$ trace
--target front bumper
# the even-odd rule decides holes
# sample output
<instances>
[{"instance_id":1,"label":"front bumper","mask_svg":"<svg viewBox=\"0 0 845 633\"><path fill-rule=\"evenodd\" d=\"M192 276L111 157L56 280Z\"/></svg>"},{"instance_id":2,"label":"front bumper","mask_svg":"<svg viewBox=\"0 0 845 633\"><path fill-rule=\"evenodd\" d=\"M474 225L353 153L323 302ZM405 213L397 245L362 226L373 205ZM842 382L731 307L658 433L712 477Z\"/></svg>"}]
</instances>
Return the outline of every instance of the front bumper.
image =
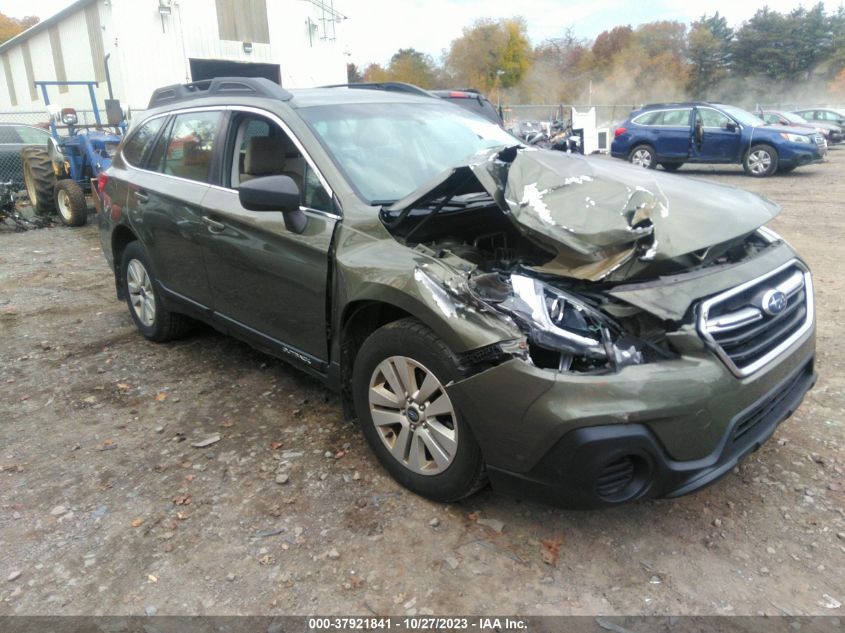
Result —
<instances>
[{"instance_id":1,"label":"front bumper","mask_svg":"<svg viewBox=\"0 0 845 633\"><path fill-rule=\"evenodd\" d=\"M687 355L680 359L626 368L616 374L604 376L581 376L539 369L515 359L455 384L448 389L481 445L493 487L505 493L572 508L606 507L645 497L673 497L687 494L713 483L768 439L780 423L796 409L816 379L813 362L815 349L814 330L810 331L768 366L750 377L739 379L708 351ZM506 394L498 398L489 397L493 393Z\"/></svg>"},{"instance_id":2,"label":"front bumper","mask_svg":"<svg viewBox=\"0 0 845 633\"><path fill-rule=\"evenodd\" d=\"M794 145L788 152L782 151L779 158L779 165L786 167L794 167L823 162L827 153L827 148L821 149L817 146Z\"/></svg>"}]
</instances>

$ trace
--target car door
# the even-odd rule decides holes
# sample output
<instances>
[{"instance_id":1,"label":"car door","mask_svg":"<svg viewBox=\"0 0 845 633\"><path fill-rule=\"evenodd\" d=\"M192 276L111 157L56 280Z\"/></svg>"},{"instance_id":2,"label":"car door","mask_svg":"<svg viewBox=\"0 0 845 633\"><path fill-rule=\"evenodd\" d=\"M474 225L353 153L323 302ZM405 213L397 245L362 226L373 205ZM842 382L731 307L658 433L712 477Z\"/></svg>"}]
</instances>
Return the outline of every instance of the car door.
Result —
<instances>
[{"instance_id":1,"label":"car door","mask_svg":"<svg viewBox=\"0 0 845 633\"><path fill-rule=\"evenodd\" d=\"M698 157L703 162L738 162L742 141L741 128L734 120L723 113L713 108L700 106L695 108L696 127L700 124L700 139L696 139L695 145Z\"/></svg>"},{"instance_id":2,"label":"car door","mask_svg":"<svg viewBox=\"0 0 845 633\"><path fill-rule=\"evenodd\" d=\"M205 267L200 239L205 229L203 222L203 199L209 190L209 181L223 113L220 109L198 109L175 114L160 135L143 169L134 174L129 189L127 204L132 224L141 234L144 245L150 255L156 276L166 294L201 312L211 309L212 295Z\"/></svg>"},{"instance_id":3,"label":"car door","mask_svg":"<svg viewBox=\"0 0 845 633\"><path fill-rule=\"evenodd\" d=\"M691 123L690 118L691 108L676 108L662 111L654 117L649 125L653 128L655 149L659 158L686 159L690 154L691 131Z\"/></svg>"},{"instance_id":4,"label":"car door","mask_svg":"<svg viewBox=\"0 0 845 633\"><path fill-rule=\"evenodd\" d=\"M27 147L34 146L46 148L50 135L42 130L28 126L27 125L0 125L0 183L12 182L16 186L23 186L23 176L21 160L21 151Z\"/></svg>"},{"instance_id":5,"label":"car door","mask_svg":"<svg viewBox=\"0 0 845 633\"><path fill-rule=\"evenodd\" d=\"M214 297L214 317L222 326L236 331L260 346L268 347L318 371L324 371L327 357L327 288L329 273L329 254L338 215L334 209L330 190L299 142L278 116L260 111L232 109L230 117L220 186L211 188L204 202L205 210L204 247L206 264ZM247 179L272 175L289 175L298 183L302 197L301 209L307 219L304 229L299 234L287 228L282 212L258 212L244 209L239 200L237 187Z\"/></svg>"}]
</instances>

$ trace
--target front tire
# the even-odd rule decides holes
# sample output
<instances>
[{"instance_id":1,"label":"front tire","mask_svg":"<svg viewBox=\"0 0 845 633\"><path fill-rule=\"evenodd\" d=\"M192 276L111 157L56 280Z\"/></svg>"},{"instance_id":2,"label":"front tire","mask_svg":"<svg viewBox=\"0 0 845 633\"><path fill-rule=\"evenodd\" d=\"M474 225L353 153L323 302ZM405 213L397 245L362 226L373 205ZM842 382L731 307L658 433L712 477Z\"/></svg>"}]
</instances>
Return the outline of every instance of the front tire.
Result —
<instances>
[{"instance_id":1,"label":"front tire","mask_svg":"<svg viewBox=\"0 0 845 633\"><path fill-rule=\"evenodd\" d=\"M442 340L416 319L406 318L386 325L372 333L361 346L354 363L352 383L355 408L365 438L381 463L397 482L415 493L439 502L457 501L474 493L486 483L481 451L469 427L445 390L445 386L463 377L463 372L454 356Z\"/></svg>"},{"instance_id":2,"label":"front tire","mask_svg":"<svg viewBox=\"0 0 845 633\"><path fill-rule=\"evenodd\" d=\"M51 215L55 210L54 190L56 182L56 178L52 162L49 157L46 148L36 147L26 147L21 152L21 159L23 170L24 185L32 206L39 215Z\"/></svg>"},{"instance_id":3,"label":"front tire","mask_svg":"<svg viewBox=\"0 0 845 633\"><path fill-rule=\"evenodd\" d=\"M760 144L751 147L743 162L743 167L748 176L761 178L773 175L778 169L778 156L777 152L773 147L764 144Z\"/></svg>"},{"instance_id":4,"label":"front tire","mask_svg":"<svg viewBox=\"0 0 845 633\"><path fill-rule=\"evenodd\" d=\"M55 186L55 205L62 223L68 226L73 227L83 226L87 221L87 216L88 210L84 192L76 182L68 179L64 179L57 182Z\"/></svg>"},{"instance_id":5,"label":"front tire","mask_svg":"<svg viewBox=\"0 0 845 633\"><path fill-rule=\"evenodd\" d=\"M121 281L131 317L140 333L150 341L163 342L181 337L187 330L191 322L183 315L171 312L166 309L161 298L159 289L146 252L138 241L133 241L125 248L121 262Z\"/></svg>"},{"instance_id":6,"label":"front tire","mask_svg":"<svg viewBox=\"0 0 845 633\"><path fill-rule=\"evenodd\" d=\"M628 159L631 164L648 169L655 169L657 165L655 150L649 145L637 145L631 152Z\"/></svg>"}]
</instances>

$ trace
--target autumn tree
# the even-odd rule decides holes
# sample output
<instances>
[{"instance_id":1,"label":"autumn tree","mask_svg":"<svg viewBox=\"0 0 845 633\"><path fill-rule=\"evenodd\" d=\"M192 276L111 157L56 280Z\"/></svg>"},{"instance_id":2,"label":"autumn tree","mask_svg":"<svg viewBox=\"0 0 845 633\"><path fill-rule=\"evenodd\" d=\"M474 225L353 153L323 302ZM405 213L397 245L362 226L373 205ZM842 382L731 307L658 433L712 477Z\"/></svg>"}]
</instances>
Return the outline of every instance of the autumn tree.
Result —
<instances>
[{"instance_id":1,"label":"autumn tree","mask_svg":"<svg viewBox=\"0 0 845 633\"><path fill-rule=\"evenodd\" d=\"M366 82L382 82L390 80L387 70L377 63L370 63L365 69L363 73L363 80Z\"/></svg>"},{"instance_id":2,"label":"autumn tree","mask_svg":"<svg viewBox=\"0 0 845 633\"><path fill-rule=\"evenodd\" d=\"M364 76L359 69L356 64L350 62L346 64L347 76L347 83L359 83L364 80Z\"/></svg>"},{"instance_id":3,"label":"autumn tree","mask_svg":"<svg viewBox=\"0 0 845 633\"><path fill-rule=\"evenodd\" d=\"M472 87L488 93L499 87L506 88L514 86L523 78L530 66L531 60L531 45L527 35L527 26L522 18L495 20L485 18L477 21L471 26L464 29L462 35L452 42L445 61L446 70L453 84L465 87Z\"/></svg>"},{"instance_id":4,"label":"autumn tree","mask_svg":"<svg viewBox=\"0 0 845 633\"><path fill-rule=\"evenodd\" d=\"M631 26L626 25L624 26L618 26L600 33L596 38L591 48L593 69L600 75L608 72L614 64L618 55L629 46L633 33Z\"/></svg>"},{"instance_id":5,"label":"autumn tree","mask_svg":"<svg viewBox=\"0 0 845 633\"><path fill-rule=\"evenodd\" d=\"M10 39L39 22L39 18L35 16L29 16L19 19L8 16L0 12L0 44Z\"/></svg>"},{"instance_id":6,"label":"autumn tree","mask_svg":"<svg viewBox=\"0 0 845 633\"><path fill-rule=\"evenodd\" d=\"M387 69L387 74L390 80L409 83L425 88L433 88L436 80L436 66L431 56L411 48L398 50L392 57Z\"/></svg>"},{"instance_id":7,"label":"autumn tree","mask_svg":"<svg viewBox=\"0 0 845 633\"><path fill-rule=\"evenodd\" d=\"M728 76L730 68L733 31L728 25L725 18L717 12L712 16L703 16L697 21L692 24L688 39L688 55L691 65L688 89L691 96L695 98L705 98L710 90Z\"/></svg>"},{"instance_id":8,"label":"autumn tree","mask_svg":"<svg viewBox=\"0 0 845 633\"><path fill-rule=\"evenodd\" d=\"M530 68L520 83L507 94L524 102L552 103L579 101L585 93L591 78L590 46L588 41L578 38L571 30L567 30L562 37L545 40L534 48Z\"/></svg>"}]
</instances>

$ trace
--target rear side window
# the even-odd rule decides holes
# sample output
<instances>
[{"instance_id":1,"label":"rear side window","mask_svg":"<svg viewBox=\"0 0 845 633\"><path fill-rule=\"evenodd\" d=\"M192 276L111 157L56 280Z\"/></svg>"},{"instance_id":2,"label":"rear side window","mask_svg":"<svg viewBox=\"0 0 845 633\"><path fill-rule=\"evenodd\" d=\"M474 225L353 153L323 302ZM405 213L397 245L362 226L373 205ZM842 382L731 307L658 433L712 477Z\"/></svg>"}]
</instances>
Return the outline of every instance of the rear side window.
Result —
<instances>
[{"instance_id":1,"label":"rear side window","mask_svg":"<svg viewBox=\"0 0 845 633\"><path fill-rule=\"evenodd\" d=\"M656 120L662 115L662 112L648 112L634 118L633 123L640 125L654 125Z\"/></svg>"},{"instance_id":2,"label":"rear side window","mask_svg":"<svg viewBox=\"0 0 845 633\"><path fill-rule=\"evenodd\" d=\"M689 119L691 110L687 109L680 109L676 110L669 110L662 112L662 115L658 124L665 126L689 126Z\"/></svg>"},{"instance_id":3,"label":"rear side window","mask_svg":"<svg viewBox=\"0 0 845 633\"><path fill-rule=\"evenodd\" d=\"M22 143L22 139L15 129L10 126L0 126L0 144L18 144Z\"/></svg>"},{"instance_id":4,"label":"rear side window","mask_svg":"<svg viewBox=\"0 0 845 633\"><path fill-rule=\"evenodd\" d=\"M41 144L46 143L50 135L47 131L27 126L16 127L16 129L23 143Z\"/></svg>"},{"instance_id":5,"label":"rear side window","mask_svg":"<svg viewBox=\"0 0 845 633\"><path fill-rule=\"evenodd\" d=\"M221 116L221 112L194 112L175 116L165 150L161 156L155 156L155 164L151 160L150 168L161 173L200 182L207 182Z\"/></svg>"},{"instance_id":6,"label":"rear side window","mask_svg":"<svg viewBox=\"0 0 845 633\"><path fill-rule=\"evenodd\" d=\"M141 166L144 157L167 117L158 117L145 122L128 140L123 149L123 154L125 159L130 165L137 166Z\"/></svg>"},{"instance_id":7,"label":"rear side window","mask_svg":"<svg viewBox=\"0 0 845 633\"><path fill-rule=\"evenodd\" d=\"M664 110L649 112L635 118L633 122L640 125L669 126L688 126L691 109L675 109L673 110Z\"/></svg>"}]
</instances>

